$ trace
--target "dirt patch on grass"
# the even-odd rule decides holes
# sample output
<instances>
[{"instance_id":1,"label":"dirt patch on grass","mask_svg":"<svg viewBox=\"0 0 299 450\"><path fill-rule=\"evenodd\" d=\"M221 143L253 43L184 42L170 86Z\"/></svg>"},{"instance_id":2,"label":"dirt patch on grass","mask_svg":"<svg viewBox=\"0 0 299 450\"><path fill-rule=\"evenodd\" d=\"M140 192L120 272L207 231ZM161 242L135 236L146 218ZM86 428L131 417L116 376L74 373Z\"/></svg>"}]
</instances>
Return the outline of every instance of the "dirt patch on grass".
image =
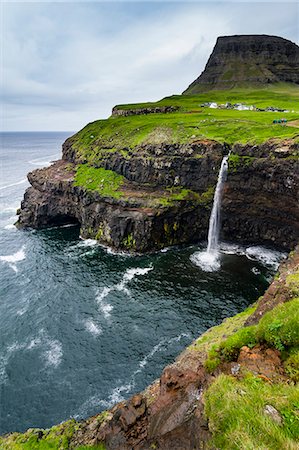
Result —
<instances>
[{"instance_id":1,"label":"dirt patch on grass","mask_svg":"<svg viewBox=\"0 0 299 450\"><path fill-rule=\"evenodd\" d=\"M299 128L299 118L298 120L294 120L294 121L287 122L287 126L289 126Z\"/></svg>"}]
</instances>

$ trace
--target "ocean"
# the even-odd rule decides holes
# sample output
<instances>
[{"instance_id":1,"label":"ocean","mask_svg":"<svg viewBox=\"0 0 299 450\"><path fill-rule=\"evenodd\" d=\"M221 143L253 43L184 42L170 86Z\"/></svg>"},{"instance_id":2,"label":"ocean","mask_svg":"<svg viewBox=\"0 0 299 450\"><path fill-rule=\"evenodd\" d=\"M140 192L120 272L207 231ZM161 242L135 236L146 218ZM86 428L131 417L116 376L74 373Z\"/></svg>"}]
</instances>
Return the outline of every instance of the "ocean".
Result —
<instances>
[{"instance_id":1,"label":"ocean","mask_svg":"<svg viewBox=\"0 0 299 450\"><path fill-rule=\"evenodd\" d=\"M75 226L40 230L19 230L15 229L16 211L29 184L26 178L28 172L47 165L61 156L61 144L72 132L20 133L1 133L0 230L0 266L1 274L0 327L1 331L0 352L0 434L12 431L23 431L30 427L47 427L72 417L79 419L95 414L143 389L160 375L165 365L172 362L181 351L205 330L226 318L243 310L263 293L283 256L281 253L259 247L243 248L223 242L221 269L215 272L204 272L193 262L195 253L205 247L206 243L168 249L150 255L136 256L114 253L90 240L81 240L79 228Z\"/></svg>"}]
</instances>

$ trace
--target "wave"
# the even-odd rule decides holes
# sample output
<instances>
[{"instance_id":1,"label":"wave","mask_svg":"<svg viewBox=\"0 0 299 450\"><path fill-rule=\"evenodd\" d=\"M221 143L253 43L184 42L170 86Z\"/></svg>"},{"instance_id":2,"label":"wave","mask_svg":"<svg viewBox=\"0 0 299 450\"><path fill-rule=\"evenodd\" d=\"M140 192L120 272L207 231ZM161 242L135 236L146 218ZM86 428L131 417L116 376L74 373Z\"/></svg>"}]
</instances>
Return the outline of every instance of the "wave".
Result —
<instances>
[{"instance_id":1,"label":"wave","mask_svg":"<svg viewBox=\"0 0 299 450\"><path fill-rule=\"evenodd\" d=\"M154 355L156 353L164 346L165 346L165 341L163 338L163 340L153 347L153 349L139 362L139 366L140 368L144 368L147 364L149 359L151 359Z\"/></svg>"},{"instance_id":2,"label":"wave","mask_svg":"<svg viewBox=\"0 0 299 450\"><path fill-rule=\"evenodd\" d=\"M16 264L17 263L25 259L26 257L25 250L25 246L23 246L20 250L13 254L4 256L0 256L0 261L2 261L6 263L8 263L9 267L17 273L18 271Z\"/></svg>"},{"instance_id":3,"label":"wave","mask_svg":"<svg viewBox=\"0 0 299 450\"><path fill-rule=\"evenodd\" d=\"M102 291L96 296L96 301L99 306L100 311L101 311L106 319L107 319L112 315L110 314L113 308L113 306L108 303L105 303L104 300L109 294L110 292L114 290L114 288L112 287L104 287Z\"/></svg>"},{"instance_id":4,"label":"wave","mask_svg":"<svg viewBox=\"0 0 299 450\"><path fill-rule=\"evenodd\" d=\"M251 260L257 261L270 268L277 270L281 260L282 259L287 257L287 254L282 252L277 251L268 249L264 247L258 246L252 246L246 248L245 253L246 257Z\"/></svg>"},{"instance_id":5,"label":"wave","mask_svg":"<svg viewBox=\"0 0 299 450\"><path fill-rule=\"evenodd\" d=\"M76 243L76 247L87 247L92 246L92 247L98 244L97 240L91 239L84 239L80 238L83 240L81 241L77 244Z\"/></svg>"},{"instance_id":6,"label":"wave","mask_svg":"<svg viewBox=\"0 0 299 450\"><path fill-rule=\"evenodd\" d=\"M112 389L111 393L108 395L107 399L103 399L97 394L89 398L81 407L77 413L73 416L77 420L91 413L90 409L101 407L107 409L124 400L128 395L124 396L123 393L130 394L132 393L136 386L136 376L141 373L144 368L148 363L153 356L158 352L166 349L174 343L180 341L184 337L189 338L191 337L190 333L182 333L177 336L170 339L164 338L157 344L153 348L138 364L138 368L132 374L127 383L123 384Z\"/></svg>"},{"instance_id":7,"label":"wave","mask_svg":"<svg viewBox=\"0 0 299 450\"><path fill-rule=\"evenodd\" d=\"M1 216L6 214L9 213L13 212L16 213L18 206L18 204L15 204L15 206L10 205L8 206L4 204L3 206L2 204L1 211Z\"/></svg>"},{"instance_id":8,"label":"wave","mask_svg":"<svg viewBox=\"0 0 299 450\"><path fill-rule=\"evenodd\" d=\"M0 357L0 384L4 384L7 380L8 377L6 372L6 368L10 358L15 352L20 351L31 351L36 348L40 347L44 347L45 349L42 354L42 356L45 361L45 367L51 366L57 368L62 361L63 351L61 342L55 339L53 340L46 335L43 329L41 329L36 337L25 340L22 344L16 341L9 345L7 347Z\"/></svg>"},{"instance_id":9,"label":"wave","mask_svg":"<svg viewBox=\"0 0 299 450\"><path fill-rule=\"evenodd\" d=\"M38 158L28 161L29 164L39 166L44 166L52 164L53 157L58 159L60 156L58 153L50 155L45 156L42 158ZM45 159L46 158L48 159Z\"/></svg>"},{"instance_id":10,"label":"wave","mask_svg":"<svg viewBox=\"0 0 299 450\"><path fill-rule=\"evenodd\" d=\"M93 254L98 243L96 240L92 239L88 239L84 240L80 237L80 241L75 244L72 244L69 248L67 252L67 255L73 259L76 259L81 258L87 256L85 255ZM72 224L71 226L77 226L73 224Z\"/></svg>"},{"instance_id":11,"label":"wave","mask_svg":"<svg viewBox=\"0 0 299 450\"><path fill-rule=\"evenodd\" d=\"M156 345L153 348L139 363L139 367L142 368L146 366L148 362L155 354L156 353L162 349L168 348L171 344L175 342L179 342L183 337L190 338L190 333L181 333L181 334L175 337L168 339L163 339Z\"/></svg>"},{"instance_id":12,"label":"wave","mask_svg":"<svg viewBox=\"0 0 299 450\"><path fill-rule=\"evenodd\" d=\"M256 261L271 269L277 270L281 260L287 257L286 253L261 246L252 246L246 247L238 244L222 243L220 245L220 250L219 254L208 254L205 250L197 252L190 256L190 260L195 264L199 266L206 271L212 271L220 269L220 262L221 254L244 256L253 261Z\"/></svg>"},{"instance_id":13,"label":"wave","mask_svg":"<svg viewBox=\"0 0 299 450\"><path fill-rule=\"evenodd\" d=\"M135 276L144 275L148 273L149 271L153 270L153 266L146 268L135 268L127 269L125 274L124 275L123 280L126 282L128 282L132 280Z\"/></svg>"},{"instance_id":14,"label":"wave","mask_svg":"<svg viewBox=\"0 0 299 450\"><path fill-rule=\"evenodd\" d=\"M17 230L16 226L12 223L6 225L5 224L4 229L9 230L17 231L15 230Z\"/></svg>"},{"instance_id":15,"label":"wave","mask_svg":"<svg viewBox=\"0 0 299 450\"><path fill-rule=\"evenodd\" d=\"M137 276L144 275L150 271L154 269L151 265L150 267L146 268L135 268L127 269L120 283L117 283L116 285L108 287L104 287L101 292L99 290L97 291L96 300L99 306L100 311L102 312L105 318L109 318L111 314L110 314L113 308L113 306L108 303L104 302L104 300L111 292L116 291L121 291L125 293L125 294L129 296L130 292L126 285L131 281Z\"/></svg>"},{"instance_id":16,"label":"wave","mask_svg":"<svg viewBox=\"0 0 299 450\"><path fill-rule=\"evenodd\" d=\"M24 179L23 179L19 181L8 185L2 186L1 185L0 190L8 189L8 188L16 186L24 183L27 182L27 178L26 178Z\"/></svg>"},{"instance_id":17,"label":"wave","mask_svg":"<svg viewBox=\"0 0 299 450\"><path fill-rule=\"evenodd\" d=\"M46 342L49 347L49 349L44 352L44 356L46 360L46 365L49 366L53 366L56 368L61 362L63 354L62 348L62 344L57 340L50 340Z\"/></svg>"},{"instance_id":18,"label":"wave","mask_svg":"<svg viewBox=\"0 0 299 450\"><path fill-rule=\"evenodd\" d=\"M84 322L85 327L87 331L88 331L95 336L97 336L101 334L102 333L102 329L91 319L86 319Z\"/></svg>"}]
</instances>

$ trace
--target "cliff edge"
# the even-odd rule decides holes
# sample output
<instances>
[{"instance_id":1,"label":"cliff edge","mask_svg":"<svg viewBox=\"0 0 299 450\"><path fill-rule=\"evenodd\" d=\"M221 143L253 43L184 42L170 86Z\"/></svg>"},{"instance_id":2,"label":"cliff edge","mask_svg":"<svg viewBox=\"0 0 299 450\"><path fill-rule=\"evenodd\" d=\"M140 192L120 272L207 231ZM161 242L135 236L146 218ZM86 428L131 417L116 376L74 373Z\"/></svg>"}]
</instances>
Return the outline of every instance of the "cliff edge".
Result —
<instances>
[{"instance_id":1,"label":"cliff edge","mask_svg":"<svg viewBox=\"0 0 299 450\"><path fill-rule=\"evenodd\" d=\"M272 450L282 448L293 450L298 449L299 431L299 352L299 247L297 247L281 265L276 276L262 298L245 311L208 330L188 347L175 362L164 369L161 377L144 391L100 414L79 422L72 419L47 430L31 429L22 434L12 433L0 439L1 450L52 449L69 450L73 449L116 450L200 450L266 448Z\"/></svg>"}]
</instances>

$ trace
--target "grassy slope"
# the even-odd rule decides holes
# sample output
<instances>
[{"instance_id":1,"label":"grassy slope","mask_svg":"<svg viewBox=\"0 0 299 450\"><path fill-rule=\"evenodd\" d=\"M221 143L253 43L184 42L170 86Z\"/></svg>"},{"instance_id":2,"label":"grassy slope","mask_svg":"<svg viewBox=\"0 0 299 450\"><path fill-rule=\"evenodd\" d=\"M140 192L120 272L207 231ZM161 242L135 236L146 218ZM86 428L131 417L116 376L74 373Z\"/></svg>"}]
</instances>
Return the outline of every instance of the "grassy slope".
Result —
<instances>
[{"instance_id":1,"label":"grassy slope","mask_svg":"<svg viewBox=\"0 0 299 450\"><path fill-rule=\"evenodd\" d=\"M299 431L299 394L297 386L280 383L275 384L267 383L260 378L249 374L240 381L231 376L221 374L212 385L205 396L205 410L209 420L209 427L213 434L213 443L216 448L223 450L293 450L298 449ZM266 405L270 405L276 409L281 416L281 424L276 423L265 411Z\"/></svg>"},{"instance_id":2,"label":"grassy slope","mask_svg":"<svg viewBox=\"0 0 299 450\"><path fill-rule=\"evenodd\" d=\"M29 429L24 433L13 433L3 438L0 437L0 449L3 450L70 450L70 442L73 436L78 430L81 424L72 419L59 425L54 426L47 430L35 429ZM81 446L75 448L78 450L105 450L105 446L102 444L92 446Z\"/></svg>"},{"instance_id":3,"label":"grassy slope","mask_svg":"<svg viewBox=\"0 0 299 450\"><path fill-rule=\"evenodd\" d=\"M105 153L117 150L128 156L128 151L141 144L148 143L185 143L200 139L212 139L231 144L238 142L244 143L248 142L257 143L263 142L270 138L282 138L298 136L299 132L298 128L273 124L273 120L285 117L290 121L299 120L299 87L280 84L269 88L254 90L250 89L223 91L215 91L194 96L184 95L175 95L154 103L126 105L119 105L118 109L136 109L146 106L172 105L179 106L179 110L174 113L111 117L105 120L98 120L87 125L73 137L73 146L82 157L91 162L98 160ZM203 103L209 101L223 103L227 102L236 103L240 102L259 107L273 106L283 109L288 109L290 113L281 113L214 109L199 106Z\"/></svg>"},{"instance_id":4,"label":"grassy slope","mask_svg":"<svg viewBox=\"0 0 299 450\"><path fill-rule=\"evenodd\" d=\"M298 269L286 277L286 285L293 298L286 303L280 304L264 315L257 325L238 329L223 340L216 340L208 349L208 358L205 363L207 369L212 371L220 364L225 361L236 361L241 347L245 345L252 347L257 344L280 350L285 371L289 378L288 382L274 382L268 381L251 373L246 374L238 378L223 374L219 375L204 394L205 402L205 413L209 423L209 428L212 434L211 448L220 448L224 450L278 450L283 449L294 450L298 448L299 436L299 300L299 273ZM275 408L281 420L277 423L270 415L265 413L267 405Z\"/></svg>"},{"instance_id":5,"label":"grassy slope","mask_svg":"<svg viewBox=\"0 0 299 450\"><path fill-rule=\"evenodd\" d=\"M106 170L103 168L96 168L85 165L78 165L76 170L75 181L74 186L85 186L87 190L99 192L103 197L109 197L120 198L122 195L120 188L124 181L124 177L110 170Z\"/></svg>"},{"instance_id":6,"label":"grassy slope","mask_svg":"<svg viewBox=\"0 0 299 450\"><path fill-rule=\"evenodd\" d=\"M118 109L137 109L147 106L171 105L180 107L177 112L164 114L160 113L130 116L112 116L105 120L100 120L90 123L72 137L72 145L81 161L90 165L101 165L102 160L114 152L121 153L126 159L139 152L138 146L145 144L165 144L180 143L184 144L203 139L213 139L220 142L225 142L232 145L237 142L244 143L260 143L272 138L299 138L299 128L277 124L273 124L273 120L285 116L289 122L299 120L299 87L292 86L285 84L278 84L270 88L258 89L248 89L225 91L214 91L194 96L186 95L175 95L154 103L119 105ZM76 184L91 190L96 190L105 196L124 197L119 190L123 180L116 174L104 173L102 169L93 169L92 176L80 167L76 177ZM273 106L283 109L288 109L290 113L281 113L231 110L225 109L212 109L208 107L201 107L202 103L213 101L219 104L227 102L236 103L243 103L263 108ZM103 179L104 183L95 186L95 179ZM97 175L96 170L102 170ZM147 158L153 157L146 154Z\"/></svg>"}]
</instances>

